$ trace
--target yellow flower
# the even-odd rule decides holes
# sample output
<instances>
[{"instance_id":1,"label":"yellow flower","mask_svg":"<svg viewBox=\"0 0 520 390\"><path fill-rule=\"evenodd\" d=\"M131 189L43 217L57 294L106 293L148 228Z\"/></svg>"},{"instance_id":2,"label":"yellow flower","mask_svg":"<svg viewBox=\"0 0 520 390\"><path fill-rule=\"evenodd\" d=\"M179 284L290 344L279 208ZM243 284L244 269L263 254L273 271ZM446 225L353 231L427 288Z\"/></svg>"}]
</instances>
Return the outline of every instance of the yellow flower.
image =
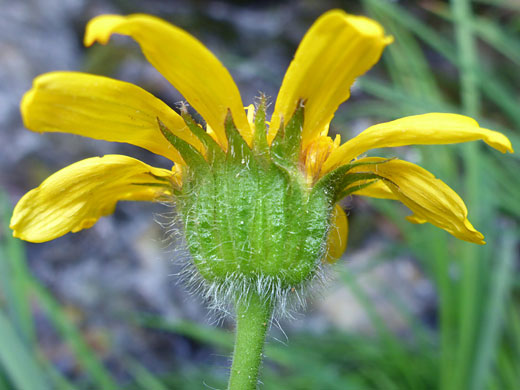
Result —
<instances>
[{"instance_id":1,"label":"yellow flower","mask_svg":"<svg viewBox=\"0 0 520 390\"><path fill-rule=\"evenodd\" d=\"M371 68L379 59L383 50L392 40L378 23L365 17L349 15L339 10L332 10L321 16L305 35L285 76L277 98L267 134L267 141L270 146L301 104L305 108L298 154L298 166L308 188L336 168L355 161L351 173L374 174L349 185L345 190L356 195L399 200L414 212L408 219L415 223L429 222L466 241L483 244L483 235L473 228L467 217L467 209L458 195L444 183L419 166L398 159L360 158L368 149L416 144L444 144L480 140L504 153L513 151L510 141L500 133L482 128L472 119L461 115L438 113L412 116L372 126L340 146L339 136L334 141L326 134L337 107L349 98L349 90L356 78ZM28 241L43 242L90 227L101 217L111 213L119 200L155 201L171 196L175 189L182 187L187 163L181 154L162 134L167 130L208 159L208 147L184 118L151 94L134 85L104 77L72 72L54 72L39 76L22 100L21 109L26 128L38 132L66 132L103 140L128 143L139 146L171 160L175 164L172 170L155 168L130 157L115 155L90 158L71 165L54 174L22 198L15 208L11 223L15 236ZM90 47L95 41L105 45L112 34L128 35L137 41L147 59L186 99L206 121L206 131L224 152L230 147L225 125L228 112L246 144L252 147L256 135L266 131L261 120L256 123L253 105L245 109L240 94L229 72L203 44L186 32L158 18L146 15L103 15L93 19L87 26L85 44ZM337 204L333 212L328 244L328 261L338 258L346 247L348 227L346 214ZM158 125L158 117L164 128Z\"/></svg>"}]
</instances>

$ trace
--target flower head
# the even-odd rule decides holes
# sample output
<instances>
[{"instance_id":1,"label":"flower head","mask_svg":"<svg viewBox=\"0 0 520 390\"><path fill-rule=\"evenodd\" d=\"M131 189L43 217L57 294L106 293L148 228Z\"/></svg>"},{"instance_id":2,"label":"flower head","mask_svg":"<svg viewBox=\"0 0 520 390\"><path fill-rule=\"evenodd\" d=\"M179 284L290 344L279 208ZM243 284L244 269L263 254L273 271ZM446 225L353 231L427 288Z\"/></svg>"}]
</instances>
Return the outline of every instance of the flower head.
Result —
<instances>
[{"instance_id":1,"label":"flower head","mask_svg":"<svg viewBox=\"0 0 520 390\"><path fill-rule=\"evenodd\" d=\"M347 217L337 202L348 194L399 200L414 212L408 219L415 223L430 222L462 240L483 244L483 236L467 220L467 209L458 195L444 183L419 166L402 160L362 156L370 149L418 144L445 144L481 140L502 152L513 151L509 140L500 133L480 127L474 119L455 114L433 113L407 117L369 127L359 135L342 144L338 135L333 141L328 135L329 125L339 105L348 99L353 82L377 62L386 46L392 42L378 23L365 17L349 15L339 10L332 10L321 16L305 35L286 73L268 123L264 98L258 105L245 108L232 77L215 56L190 34L155 17L144 15L105 15L94 18L87 26L85 45L106 44L112 34L128 35L137 41L147 59L186 99L206 121L205 129L182 108L180 115L158 99L135 85L99 76L72 72L55 72L36 77L33 87L23 98L21 108L25 126L36 132L67 132L104 140L134 144L170 159L175 164L171 170L155 168L130 157L115 155L86 159L60 170L22 198L15 208L11 223L15 236L28 241L42 242L92 226L100 217L111 213L119 200L158 200L174 197L184 224L187 241L197 272L223 290L239 280L243 288L264 282L273 291L292 289L313 277L323 260L332 262L342 254L346 245L348 228Z\"/></svg>"}]
</instances>

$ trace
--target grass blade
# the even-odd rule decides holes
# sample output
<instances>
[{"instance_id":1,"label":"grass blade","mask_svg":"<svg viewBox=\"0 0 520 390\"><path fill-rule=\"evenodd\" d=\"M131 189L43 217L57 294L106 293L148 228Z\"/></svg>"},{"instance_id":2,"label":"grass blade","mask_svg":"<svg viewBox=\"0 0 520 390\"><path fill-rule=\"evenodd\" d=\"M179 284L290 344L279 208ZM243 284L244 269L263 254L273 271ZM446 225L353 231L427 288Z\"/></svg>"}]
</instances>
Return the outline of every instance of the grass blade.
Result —
<instances>
[{"instance_id":1,"label":"grass blade","mask_svg":"<svg viewBox=\"0 0 520 390\"><path fill-rule=\"evenodd\" d=\"M505 233L504 242L499 254L499 258L496 271L493 279L488 301L486 305L487 313L483 316L488 319L483 322L483 328L480 336L480 340L476 354L476 360L470 388L476 390L484 389L488 381L499 346L501 328L504 323L504 317L511 293L514 279L514 248L515 246L514 233L511 229L505 229Z\"/></svg>"},{"instance_id":2,"label":"grass blade","mask_svg":"<svg viewBox=\"0 0 520 390\"><path fill-rule=\"evenodd\" d=\"M6 371L10 379L18 390L51 390L48 382L48 378L30 352L19 337L17 333L4 313L0 311L0 362Z\"/></svg>"}]
</instances>

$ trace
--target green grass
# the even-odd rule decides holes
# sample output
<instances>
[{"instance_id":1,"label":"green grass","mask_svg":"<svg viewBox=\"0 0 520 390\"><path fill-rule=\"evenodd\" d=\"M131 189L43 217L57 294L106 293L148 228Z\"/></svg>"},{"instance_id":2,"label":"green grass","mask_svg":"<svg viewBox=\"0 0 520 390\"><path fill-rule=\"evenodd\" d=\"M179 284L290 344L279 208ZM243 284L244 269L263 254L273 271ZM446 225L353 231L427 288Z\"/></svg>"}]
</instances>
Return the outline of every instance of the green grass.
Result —
<instances>
[{"instance_id":1,"label":"green grass","mask_svg":"<svg viewBox=\"0 0 520 390\"><path fill-rule=\"evenodd\" d=\"M0 286L1 296L5 297L5 302L0 308L0 340L10 340L9 348L0 348L5 353L0 372L14 389L63 389L84 388L70 383L52 368L53 363L43 356L38 346L34 328L32 304L37 305L54 326L64 344L69 348L77 362L85 370L86 384L102 389L115 389L117 386L109 371L105 369L80 332L72 323L59 303L30 273L28 269L22 242L11 237L8 222L11 212L11 207L7 202L4 195L0 192L0 216L2 225L0 241L0 266L1 282ZM39 385L30 386L22 381L30 380ZM12 350L21 355L9 357ZM13 364L14 360L24 364Z\"/></svg>"}]
</instances>

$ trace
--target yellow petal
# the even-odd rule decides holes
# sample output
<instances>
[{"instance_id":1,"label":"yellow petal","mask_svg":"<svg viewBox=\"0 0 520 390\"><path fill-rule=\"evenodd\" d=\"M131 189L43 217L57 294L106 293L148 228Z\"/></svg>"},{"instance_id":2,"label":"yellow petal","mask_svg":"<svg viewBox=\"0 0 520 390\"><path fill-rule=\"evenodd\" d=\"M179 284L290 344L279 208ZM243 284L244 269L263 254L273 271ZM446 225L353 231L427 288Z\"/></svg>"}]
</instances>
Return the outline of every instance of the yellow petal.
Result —
<instances>
[{"instance_id":1,"label":"yellow petal","mask_svg":"<svg viewBox=\"0 0 520 390\"><path fill-rule=\"evenodd\" d=\"M341 256L344 252L346 248L348 240L348 220L346 215L340 205L336 204L331 220L332 227L329 233L327 245L327 253L325 256L324 260L329 263L335 263Z\"/></svg>"},{"instance_id":2,"label":"yellow petal","mask_svg":"<svg viewBox=\"0 0 520 390\"><path fill-rule=\"evenodd\" d=\"M474 228L467 218L468 213L465 205L461 198L446 184L424 169L414 164L404 161L395 159L391 160L386 160L382 158L373 157L360 159L359 162L368 162L381 161L381 164L367 165L354 168L352 172L374 172L390 181L383 181L394 194L396 198L404 204L415 214L408 219L415 223L421 223L428 222L447 231L459 239L479 244L484 244L483 235Z\"/></svg>"},{"instance_id":3,"label":"yellow petal","mask_svg":"<svg viewBox=\"0 0 520 390\"><path fill-rule=\"evenodd\" d=\"M366 196L369 197L381 199L387 199L398 200L397 196L392 191L384 181L380 180L372 181L370 185L354 192L352 192L352 195ZM360 186L368 181L362 181L354 183L355 186Z\"/></svg>"},{"instance_id":4,"label":"yellow petal","mask_svg":"<svg viewBox=\"0 0 520 390\"><path fill-rule=\"evenodd\" d=\"M221 141L217 136L217 135L214 130L213 130L209 124L206 124L206 131L213 139L216 142L224 149L225 149L221 142Z\"/></svg>"},{"instance_id":5,"label":"yellow petal","mask_svg":"<svg viewBox=\"0 0 520 390\"><path fill-rule=\"evenodd\" d=\"M307 182L311 185L319 178L323 164L327 159L331 153L337 146L337 142L333 141L329 136L318 136L309 144L305 148L302 154L302 158Z\"/></svg>"},{"instance_id":6,"label":"yellow petal","mask_svg":"<svg viewBox=\"0 0 520 390\"><path fill-rule=\"evenodd\" d=\"M479 127L478 123L473 119L462 115L441 113L431 113L401 118L390 122L378 124L370 127L335 150L325 164L324 171L326 172L341 164L349 163L353 158L373 148L390 147L395 147L414 144L448 144L478 140L482 140L492 147L504 153L508 151L512 153L513 149L509 139L501 133Z\"/></svg>"},{"instance_id":7,"label":"yellow petal","mask_svg":"<svg viewBox=\"0 0 520 390\"><path fill-rule=\"evenodd\" d=\"M202 147L200 141L189 131L182 118L163 102L144 90L132 84L104 77L74 72L52 72L37 77L33 83L33 88L24 95L21 104L22 117L27 128L39 132L65 132L108 141L128 143L139 146L170 159L175 162L182 163L180 155L165 139L160 132L157 122L157 116L178 136L198 148Z\"/></svg>"},{"instance_id":8,"label":"yellow petal","mask_svg":"<svg viewBox=\"0 0 520 390\"><path fill-rule=\"evenodd\" d=\"M224 146L227 147L227 140L225 136L224 124L228 109L230 109L236 126L247 141L251 142L252 136L238 89L227 69L220 62L201 42L183 30L153 16L136 14L128 16L110 15L102 15L91 20L87 25L84 42L87 47L97 41L102 44L106 44L112 34L121 34L130 36L138 42L146 58L187 100L199 113L215 131Z\"/></svg>"},{"instance_id":9,"label":"yellow petal","mask_svg":"<svg viewBox=\"0 0 520 390\"><path fill-rule=\"evenodd\" d=\"M247 114L247 118L249 125L249 126L253 133L254 133L255 129L254 118L255 120L255 108L254 104L251 104L245 108Z\"/></svg>"},{"instance_id":10,"label":"yellow petal","mask_svg":"<svg viewBox=\"0 0 520 390\"><path fill-rule=\"evenodd\" d=\"M14 210L10 225L14 236L30 242L43 242L51 240L70 232L76 232L90 227L101 217L112 213L118 201L125 200L154 201L171 194L172 183L179 184L175 175L171 171L152 167L138 160L123 155L108 155L86 159L73 164L55 173L48 178L37 188L30 191L20 199Z\"/></svg>"},{"instance_id":11,"label":"yellow petal","mask_svg":"<svg viewBox=\"0 0 520 390\"><path fill-rule=\"evenodd\" d=\"M420 217L414 214L410 215L405 218L410 222L416 224L422 224L428 222L428 221L423 218Z\"/></svg>"},{"instance_id":12,"label":"yellow petal","mask_svg":"<svg viewBox=\"0 0 520 390\"><path fill-rule=\"evenodd\" d=\"M304 146L324 130L331 120L338 106L350 97L350 88L356 78L364 73L378 61L385 46L391 42L391 38L385 37L383 28L376 22L366 17L349 15L340 10L332 10L321 16L311 27L302 40L286 73L276 101L269 132L269 141L273 139L282 121L287 123L295 110L299 100L305 100L305 116L302 136Z\"/></svg>"}]
</instances>

